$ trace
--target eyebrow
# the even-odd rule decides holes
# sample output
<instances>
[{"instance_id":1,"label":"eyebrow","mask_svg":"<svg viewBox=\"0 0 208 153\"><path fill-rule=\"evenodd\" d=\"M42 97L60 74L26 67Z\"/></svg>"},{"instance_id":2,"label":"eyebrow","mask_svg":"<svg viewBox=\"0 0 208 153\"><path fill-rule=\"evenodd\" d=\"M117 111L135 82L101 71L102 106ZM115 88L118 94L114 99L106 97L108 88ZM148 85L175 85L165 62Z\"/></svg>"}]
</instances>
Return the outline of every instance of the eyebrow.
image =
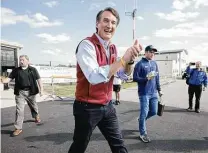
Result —
<instances>
[{"instance_id":1,"label":"eyebrow","mask_svg":"<svg viewBox=\"0 0 208 153\"><path fill-rule=\"evenodd\" d=\"M104 18L104 20L110 20L109 18ZM117 22L115 20L112 20L110 21Z\"/></svg>"}]
</instances>

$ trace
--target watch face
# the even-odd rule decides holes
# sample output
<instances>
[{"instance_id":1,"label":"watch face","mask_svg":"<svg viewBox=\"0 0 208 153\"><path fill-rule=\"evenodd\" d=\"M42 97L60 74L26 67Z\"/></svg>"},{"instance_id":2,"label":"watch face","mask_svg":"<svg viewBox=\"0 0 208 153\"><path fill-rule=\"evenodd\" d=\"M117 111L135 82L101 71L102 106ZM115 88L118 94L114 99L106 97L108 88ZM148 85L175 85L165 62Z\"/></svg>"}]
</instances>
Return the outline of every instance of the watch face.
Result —
<instances>
[{"instance_id":1,"label":"watch face","mask_svg":"<svg viewBox=\"0 0 208 153\"><path fill-rule=\"evenodd\" d=\"M134 61L133 60L129 62L128 61L128 65L130 65L134 64Z\"/></svg>"}]
</instances>

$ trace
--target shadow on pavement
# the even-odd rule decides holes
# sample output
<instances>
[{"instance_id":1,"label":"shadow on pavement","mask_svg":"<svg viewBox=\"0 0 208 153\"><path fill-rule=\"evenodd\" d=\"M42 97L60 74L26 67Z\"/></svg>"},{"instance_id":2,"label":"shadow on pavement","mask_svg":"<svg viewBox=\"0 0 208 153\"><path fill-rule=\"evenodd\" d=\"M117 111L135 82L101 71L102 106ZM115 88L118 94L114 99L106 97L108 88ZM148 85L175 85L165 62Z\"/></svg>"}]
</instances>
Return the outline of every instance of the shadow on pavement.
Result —
<instances>
[{"instance_id":1,"label":"shadow on pavement","mask_svg":"<svg viewBox=\"0 0 208 153\"><path fill-rule=\"evenodd\" d=\"M185 109L168 109L164 110L164 112L179 112L190 113Z\"/></svg>"},{"instance_id":2,"label":"shadow on pavement","mask_svg":"<svg viewBox=\"0 0 208 153\"><path fill-rule=\"evenodd\" d=\"M6 135L10 135L8 136L13 137L13 131L11 130L1 130L1 135L5 134Z\"/></svg>"},{"instance_id":3,"label":"shadow on pavement","mask_svg":"<svg viewBox=\"0 0 208 153\"><path fill-rule=\"evenodd\" d=\"M194 111L188 111L185 109L177 109L173 108L167 107L166 108L164 111L164 112L175 113L182 113L190 115L208 115L208 113L203 111L199 112L201 113L197 113L193 110Z\"/></svg>"},{"instance_id":4,"label":"shadow on pavement","mask_svg":"<svg viewBox=\"0 0 208 153\"><path fill-rule=\"evenodd\" d=\"M10 123L1 125L1 127L6 127L14 125L14 121L13 123ZM34 120L27 120L22 123L36 122Z\"/></svg>"},{"instance_id":5,"label":"shadow on pavement","mask_svg":"<svg viewBox=\"0 0 208 153\"><path fill-rule=\"evenodd\" d=\"M202 111L198 114L197 112L196 114L194 110L190 112L185 109L179 108L175 108L167 106L165 106L164 112L173 113L182 113L192 115L208 115L208 113L203 111ZM139 114L140 110L141 109L131 109L133 110L124 111L126 112L122 112L119 114L125 115L131 113L135 113L135 112Z\"/></svg>"},{"instance_id":6,"label":"shadow on pavement","mask_svg":"<svg viewBox=\"0 0 208 153\"><path fill-rule=\"evenodd\" d=\"M6 135L12 134L13 131L9 130L1 130L1 134L8 134Z\"/></svg>"},{"instance_id":7,"label":"shadow on pavement","mask_svg":"<svg viewBox=\"0 0 208 153\"><path fill-rule=\"evenodd\" d=\"M152 140L151 143L146 144L141 142L134 144L129 144L128 143L127 148L129 151L134 150L153 150L158 152L163 151L181 152L193 152L206 151L208 148L208 141L206 140L185 140L177 139L175 140Z\"/></svg>"},{"instance_id":8,"label":"shadow on pavement","mask_svg":"<svg viewBox=\"0 0 208 153\"><path fill-rule=\"evenodd\" d=\"M64 143L68 141L71 141L73 137L73 133L46 133L45 135L37 136L33 136L25 137L24 139L29 142L42 141L51 141L55 143L53 144L57 144L56 145ZM93 132L93 133L90 140L93 141L101 141L106 139L104 137L100 132L98 133ZM136 130L123 130L122 133L124 136L124 138L129 135L135 135L135 132L139 132Z\"/></svg>"},{"instance_id":9,"label":"shadow on pavement","mask_svg":"<svg viewBox=\"0 0 208 153\"><path fill-rule=\"evenodd\" d=\"M132 144L127 144L126 146L129 151L138 150L151 150L164 151L183 152L189 152L194 151L198 152L200 151L204 151L208 149L208 138L204 136L204 140L184 140L180 139L170 140L152 140L151 143L146 144L140 141L137 134L134 134L138 132L137 130L123 130L122 132L124 136L125 139L138 139L138 143ZM40 136L32 136L24 138L25 140L29 142L50 141L54 142L55 145L59 145L72 140L73 136L73 133L55 133L51 134L48 134ZM101 133L93 133L92 138L91 136L91 141L101 141L105 140Z\"/></svg>"},{"instance_id":10,"label":"shadow on pavement","mask_svg":"<svg viewBox=\"0 0 208 153\"><path fill-rule=\"evenodd\" d=\"M56 145L62 144L68 141L71 141L73 137L73 133L51 133L53 134L49 134L38 136L32 136L24 138L26 141L30 142L34 142L38 141L36 142L45 141L50 141L54 142L55 146ZM103 137L101 133L93 133L92 138L91 136L91 141L105 140L105 138Z\"/></svg>"},{"instance_id":11,"label":"shadow on pavement","mask_svg":"<svg viewBox=\"0 0 208 153\"><path fill-rule=\"evenodd\" d=\"M139 113L140 109L136 109L134 110L130 110L123 112L122 112L119 114L125 115L131 113L136 113L134 112Z\"/></svg>"}]
</instances>

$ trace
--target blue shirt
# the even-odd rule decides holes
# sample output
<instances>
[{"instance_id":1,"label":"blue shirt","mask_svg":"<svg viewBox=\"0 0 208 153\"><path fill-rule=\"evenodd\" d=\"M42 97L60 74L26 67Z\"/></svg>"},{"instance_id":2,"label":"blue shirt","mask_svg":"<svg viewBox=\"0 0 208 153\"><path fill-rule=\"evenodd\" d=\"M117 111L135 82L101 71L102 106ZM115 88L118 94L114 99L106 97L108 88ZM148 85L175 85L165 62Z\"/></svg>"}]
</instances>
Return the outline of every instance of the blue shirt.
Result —
<instances>
[{"instance_id":1,"label":"blue shirt","mask_svg":"<svg viewBox=\"0 0 208 153\"><path fill-rule=\"evenodd\" d=\"M201 85L203 84L206 88L207 86L207 77L206 72L205 72L201 70L195 69L197 68L192 69L189 67L191 66L189 66L186 71L189 76L190 76L189 81L189 85Z\"/></svg>"},{"instance_id":2,"label":"blue shirt","mask_svg":"<svg viewBox=\"0 0 208 153\"><path fill-rule=\"evenodd\" d=\"M150 95L156 93L162 89L160 89L159 74L158 67L155 61L146 59L147 58L142 58L135 66L133 76L133 81L137 82L138 84L138 94L141 95ZM155 77L150 80L147 79L147 75L152 71L154 71L158 74Z\"/></svg>"},{"instance_id":3,"label":"blue shirt","mask_svg":"<svg viewBox=\"0 0 208 153\"><path fill-rule=\"evenodd\" d=\"M77 63L78 63L81 69L89 83L94 84L94 85L97 84L104 82L108 82L109 81L108 74L109 74L110 66L108 65L103 66L99 66L98 62L97 61L97 57L95 47L92 42L91 42L88 40L84 40L79 44L78 48L78 52L76 54ZM109 42L102 39L99 35L95 34L105 49L108 60L110 55L109 46ZM127 78L127 75L125 74L123 69L121 69L118 75L119 76L122 78ZM116 59L119 60L119 58Z\"/></svg>"}]
</instances>

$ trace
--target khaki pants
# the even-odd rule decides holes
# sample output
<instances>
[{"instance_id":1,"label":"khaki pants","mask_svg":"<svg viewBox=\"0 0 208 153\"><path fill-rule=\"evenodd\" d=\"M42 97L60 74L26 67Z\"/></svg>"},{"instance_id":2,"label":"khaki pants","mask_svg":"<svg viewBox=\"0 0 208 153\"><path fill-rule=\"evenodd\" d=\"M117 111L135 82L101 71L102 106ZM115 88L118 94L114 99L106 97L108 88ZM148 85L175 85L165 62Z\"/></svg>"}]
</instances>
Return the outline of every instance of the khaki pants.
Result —
<instances>
[{"instance_id":1,"label":"khaki pants","mask_svg":"<svg viewBox=\"0 0 208 153\"><path fill-rule=\"evenodd\" d=\"M20 90L18 95L15 96L16 106L16 114L15 121L14 125L16 129L22 129L22 127L24 119L24 113L25 101L27 102L31 111L32 117L35 118L38 114L38 108L36 100L36 95L30 95L30 92L28 91Z\"/></svg>"}]
</instances>

